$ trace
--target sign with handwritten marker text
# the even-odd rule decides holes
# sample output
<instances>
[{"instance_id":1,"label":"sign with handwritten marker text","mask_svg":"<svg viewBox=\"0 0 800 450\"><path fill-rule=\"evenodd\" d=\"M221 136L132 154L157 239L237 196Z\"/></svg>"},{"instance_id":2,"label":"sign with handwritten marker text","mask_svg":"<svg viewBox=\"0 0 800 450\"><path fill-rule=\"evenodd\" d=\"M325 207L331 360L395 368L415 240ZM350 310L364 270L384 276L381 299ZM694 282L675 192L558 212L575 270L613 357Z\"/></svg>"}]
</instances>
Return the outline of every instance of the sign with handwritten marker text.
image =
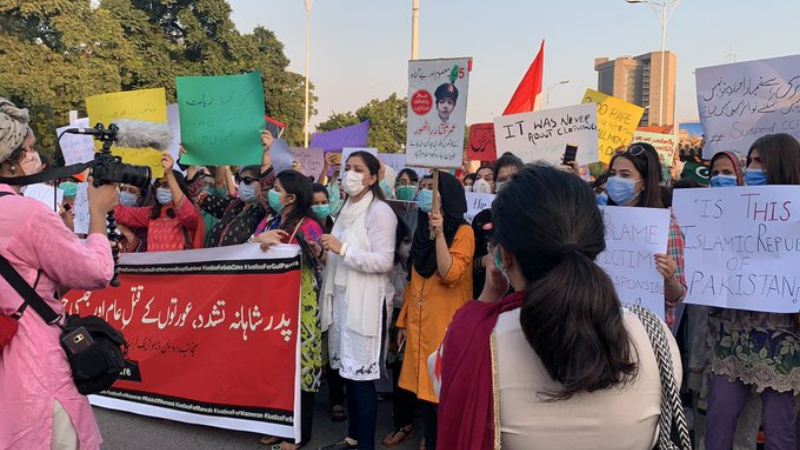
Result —
<instances>
[{"instance_id":1,"label":"sign with handwritten marker text","mask_svg":"<svg viewBox=\"0 0 800 450\"><path fill-rule=\"evenodd\" d=\"M635 131L632 142L641 142L650 144L655 148L659 156L662 167L672 167L679 140L679 136L672 134L650 133L651 132Z\"/></svg>"},{"instance_id":2,"label":"sign with handwritten marker text","mask_svg":"<svg viewBox=\"0 0 800 450\"><path fill-rule=\"evenodd\" d=\"M576 105L573 106L499 117L494 119L496 146L498 155L509 152L517 156L526 163L543 161L560 166L567 144L573 144L578 146L577 161L582 164L595 161L598 153L597 110L593 105Z\"/></svg>"},{"instance_id":3,"label":"sign with handwritten marker text","mask_svg":"<svg viewBox=\"0 0 800 450\"><path fill-rule=\"evenodd\" d=\"M466 221L471 224L475 216L482 211L490 208L495 198L495 194L471 193L466 193L466 197L468 210L464 217Z\"/></svg>"},{"instance_id":4,"label":"sign with handwritten marker text","mask_svg":"<svg viewBox=\"0 0 800 450\"><path fill-rule=\"evenodd\" d=\"M406 155L408 166L448 169L458 169L462 166L469 81L468 58L458 59L418 60L409 61L409 76Z\"/></svg>"},{"instance_id":5,"label":"sign with handwritten marker text","mask_svg":"<svg viewBox=\"0 0 800 450\"><path fill-rule=\"evenodd\" d=\"M292 147L290 149L294 158L293 164L296 161L299 165L299 171L305 175L312 177L316 180L318 180L324 167L324 150L320 148L304 148Z\"/></svg>"},{"instance_id":6,"label":"sign with handwritten marker text","mask_svg":"<svg viewBox=\"0 0 800 450\"><path fill-rule=\"evenodd\" d=\"M79 234L89 234L90 217L88 193L88 183L79 183L73 208L74 215L73 224L74 233Z\"/></svg>"},{"instance_id":7,"label":"sign with handwritten marker text","mask_svg":"<svg viewBox=\"0 0 800 450\"><path fill-rule=\"evenodd\" d=\"M628 146L632 141L634 133L639 124L644 113L644 108L632 104L616 98L587 88L582 103L587 104L596 104L597 108L599 148L599 157L602 162L609 163L617 148Z\"/></svg>"},{"instance_id":8,"label":"sign with handwritten marker text","mask_svg":"<svg viewBox=\"0 0 800 450\"><path fill-rule=\"evenodd\" d=\"M94 315L103 318L123 333L129 345L128 364L112 388L89 398L93 405L137 414L189 423L298 439L300 430L299 399L300 298L301 286L299 247L280 245L263 254L257 244L176 252L123 254L120 263L120 287L93 292L71 291L64 301L69 314Z\"/></svg>"},{"instance_id":9,"label":"sign with handwritten marker text","mask_svg":"<svg viewBox=\"0 0 800 450\"><path fill-rule=\"evenodd\" d=\"M64 131L71 128L86 128L90 127L88 118L82 118L76 120L72 125L58 128L56 130L56 137L62 136L59 143L64 160L67 166L75 164L88 162L94 159L95 149L92 136L85 135L67 134Z\"/></svg>"},{"instance_id":10,"label":"sign with handwritten marker text","mask_svg":"<svg viewBox=\"0 0 800 450\"><path fill-rule=\"evenodd\" d=\"M706 142L703 151L703 159L710 159L719 151L738 151L746 154L753 142L764 135L776 133L788 133L800 141L800 55L782 57L696 69L697 95L700 120L706 133Z\"/></svg>"},{"instance_id":11,"label":"sign with handwritten marker text","mask_svg":"<svg viewBox=\"0 0 800 450\"><path fill-rule=\"evenodd\" d=\"M100 122L107 128L113 121L125 119L156 123L168 123L165 90L161 88L157 88L91 96L86 98L86 105L90 124L93 126ZM112 153L121 157L123 161L128 164L150 167L154 178L162 178L164 172L161 163L161 152L154 149L126 149L113 146ZM95 141L95 148L99 150L103 146L99 141Z\"/></svg>"},{"instance_id":12,"label":"sign with handwritten marker text","mask_svg":"<svg viewBox=\"0 0 800 450\"><path fill-rule=\"evenodd\" d=\"M680 189L675 191L674 208L685 237L685 273L688 291L686 303L734 309L779 313L800 313L800 276L797 269L800 264L800 186L761 186L702 189Z\"/></svg>"},{"instance_id":13,"label":"sign with handwritten marker text","mask_svg":"<svg viewBox=\"0 0 800 450\"><path fill-rule=\"evenodd\" d=\"M263 87L259 71L242 75L199 77L178 77L176 81L182 142L187 153L182 159L183 164L192 165L223 166L228 165L243 166L261 164L263 149L260 139L260 131L264 129L264 120L265 112Z\"/></svg>"},{"instance_id":14,"label":"sign with handwritten marker text","mask_svg":"<svg viewBox=\"0 0 800 450\"><path fill-rule=\"evenodd\" d=\"M655 254L665 254L667 250L670 219L670 211L665 209L619 207L601 207L605 226L606 250L596 257L596 263L605 270L612 280L620 300L624 304L637 304L647 308L664 320L665 316L664 278L656 268Z\"/></svg>"}]
</instances>

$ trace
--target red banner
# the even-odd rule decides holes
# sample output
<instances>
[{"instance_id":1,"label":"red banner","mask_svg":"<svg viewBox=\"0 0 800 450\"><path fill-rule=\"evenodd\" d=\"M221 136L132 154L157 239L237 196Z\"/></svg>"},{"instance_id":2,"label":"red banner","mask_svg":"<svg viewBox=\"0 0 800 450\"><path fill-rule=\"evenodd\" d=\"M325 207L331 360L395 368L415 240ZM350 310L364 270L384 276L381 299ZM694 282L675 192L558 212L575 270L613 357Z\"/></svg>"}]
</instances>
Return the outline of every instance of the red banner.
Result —
<instances>
[{"instance_id":1,"label":"red banner","mask_svg":"<svg viewBox=\"0 0 800 450\"><path fill-rule=\"evenodd\" d=\"M494 123L480 123L469 126L469 134L467 150L467 160L472 161L487 161L492 162L497 159L495 140Z\"/></svg>"},{"instance_id":2,"label":"red banner","mask_svg":"<svg viewBox=\"0 0 800 450\"><path fill-rule=\"evenodd\" d=\"M109 390L90 399L96 405L146 415L231 429L298 438L300 416L297 410L299 394L300 258L297 246L282 246L265 254L255 244L231 247L170 253L129 254L123 257L120 268L121 287L95 292L73 292L65 299L68 312L101 316L123 332L129 344L128 364L121 379Z\"/></svg>"}]
</instances>

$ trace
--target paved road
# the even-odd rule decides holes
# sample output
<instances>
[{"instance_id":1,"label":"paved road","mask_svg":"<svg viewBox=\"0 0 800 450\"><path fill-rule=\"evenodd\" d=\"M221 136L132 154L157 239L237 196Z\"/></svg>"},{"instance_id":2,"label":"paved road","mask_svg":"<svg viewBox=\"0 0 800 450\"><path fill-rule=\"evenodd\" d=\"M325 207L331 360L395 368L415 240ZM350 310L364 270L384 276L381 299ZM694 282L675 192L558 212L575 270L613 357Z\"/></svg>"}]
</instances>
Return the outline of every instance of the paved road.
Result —
<instances>
[{"instance_id":1,"label":"paved road","mask_svg":"<svg viewBox=\"0 0 800 450\"><path fill-rule=\"evenodd\" d=\"M230 431L146 417L95 407L95 414L100 426L105 443L103 448L109 450L156 450L201 449L242 449L263 450L269 448L258 444L259 436L251 433ZM347 430L347 423L333 423L327 411L327 395L323 391L317 398L312 441L304 448L314 450L334 442L344 436ZM376 448L380 448L380 442L392 429L391 412L391 400L379 403L378 430L376 441ZM419 438L394 448L408 450L418 448ZM418 423L418 431L422 429Z\"/></svg>"}]
</instances>

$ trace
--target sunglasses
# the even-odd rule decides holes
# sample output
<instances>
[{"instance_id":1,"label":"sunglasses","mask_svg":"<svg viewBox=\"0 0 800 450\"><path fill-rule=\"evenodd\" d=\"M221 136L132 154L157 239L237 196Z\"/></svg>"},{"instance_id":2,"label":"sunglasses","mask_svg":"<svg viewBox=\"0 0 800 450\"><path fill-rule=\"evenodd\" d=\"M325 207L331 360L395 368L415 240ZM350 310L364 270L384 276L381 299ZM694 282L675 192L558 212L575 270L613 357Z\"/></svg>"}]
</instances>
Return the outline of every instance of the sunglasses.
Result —
<instances>
[{"instance_id":1,"label":"sunglasses","mask_svg":"<svg viewBox=\"0 0 800 450\"><path fill-rule=\"evenodd\" d=\"M257 178L247 176L245 177L241 177L237 175L235 178L236 182L239 183L243 182L244 184L249 186L250 184L261 181Z\"/></svg>"},{"instance_id":2,"label":"sunglasses","mask_svg":"<svg viewBox=\"0 0 800 450\"><path fill-rule=\"evenodd\" d=\"M628 148L625 153L631 156L636 157L640 156L646 152L646 148L640 145L634 145L629 147Z\"/></svg>"}]
</instances>

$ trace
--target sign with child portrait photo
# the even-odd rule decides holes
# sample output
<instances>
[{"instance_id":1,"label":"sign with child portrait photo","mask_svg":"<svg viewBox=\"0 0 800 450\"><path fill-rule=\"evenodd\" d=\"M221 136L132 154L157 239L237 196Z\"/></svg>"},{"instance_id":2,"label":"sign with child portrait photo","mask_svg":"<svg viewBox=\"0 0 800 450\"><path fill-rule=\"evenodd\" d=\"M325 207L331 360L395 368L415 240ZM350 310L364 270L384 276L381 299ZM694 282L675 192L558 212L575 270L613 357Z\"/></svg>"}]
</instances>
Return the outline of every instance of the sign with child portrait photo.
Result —
<instances>
[{"instance_id":1,"label":"sign with child portrait photo","mask_svg":"<svg viewBox=\"0 0 800 450\"><path fill-rule=\"evenodd\" d=\"M460 169L462 164L464 143L469 75L469 58L458 59L418 60L409 61L409 82L407 120L408 124L406 150L408 166L448 169Z\"/></svg>"}]
</instances>

